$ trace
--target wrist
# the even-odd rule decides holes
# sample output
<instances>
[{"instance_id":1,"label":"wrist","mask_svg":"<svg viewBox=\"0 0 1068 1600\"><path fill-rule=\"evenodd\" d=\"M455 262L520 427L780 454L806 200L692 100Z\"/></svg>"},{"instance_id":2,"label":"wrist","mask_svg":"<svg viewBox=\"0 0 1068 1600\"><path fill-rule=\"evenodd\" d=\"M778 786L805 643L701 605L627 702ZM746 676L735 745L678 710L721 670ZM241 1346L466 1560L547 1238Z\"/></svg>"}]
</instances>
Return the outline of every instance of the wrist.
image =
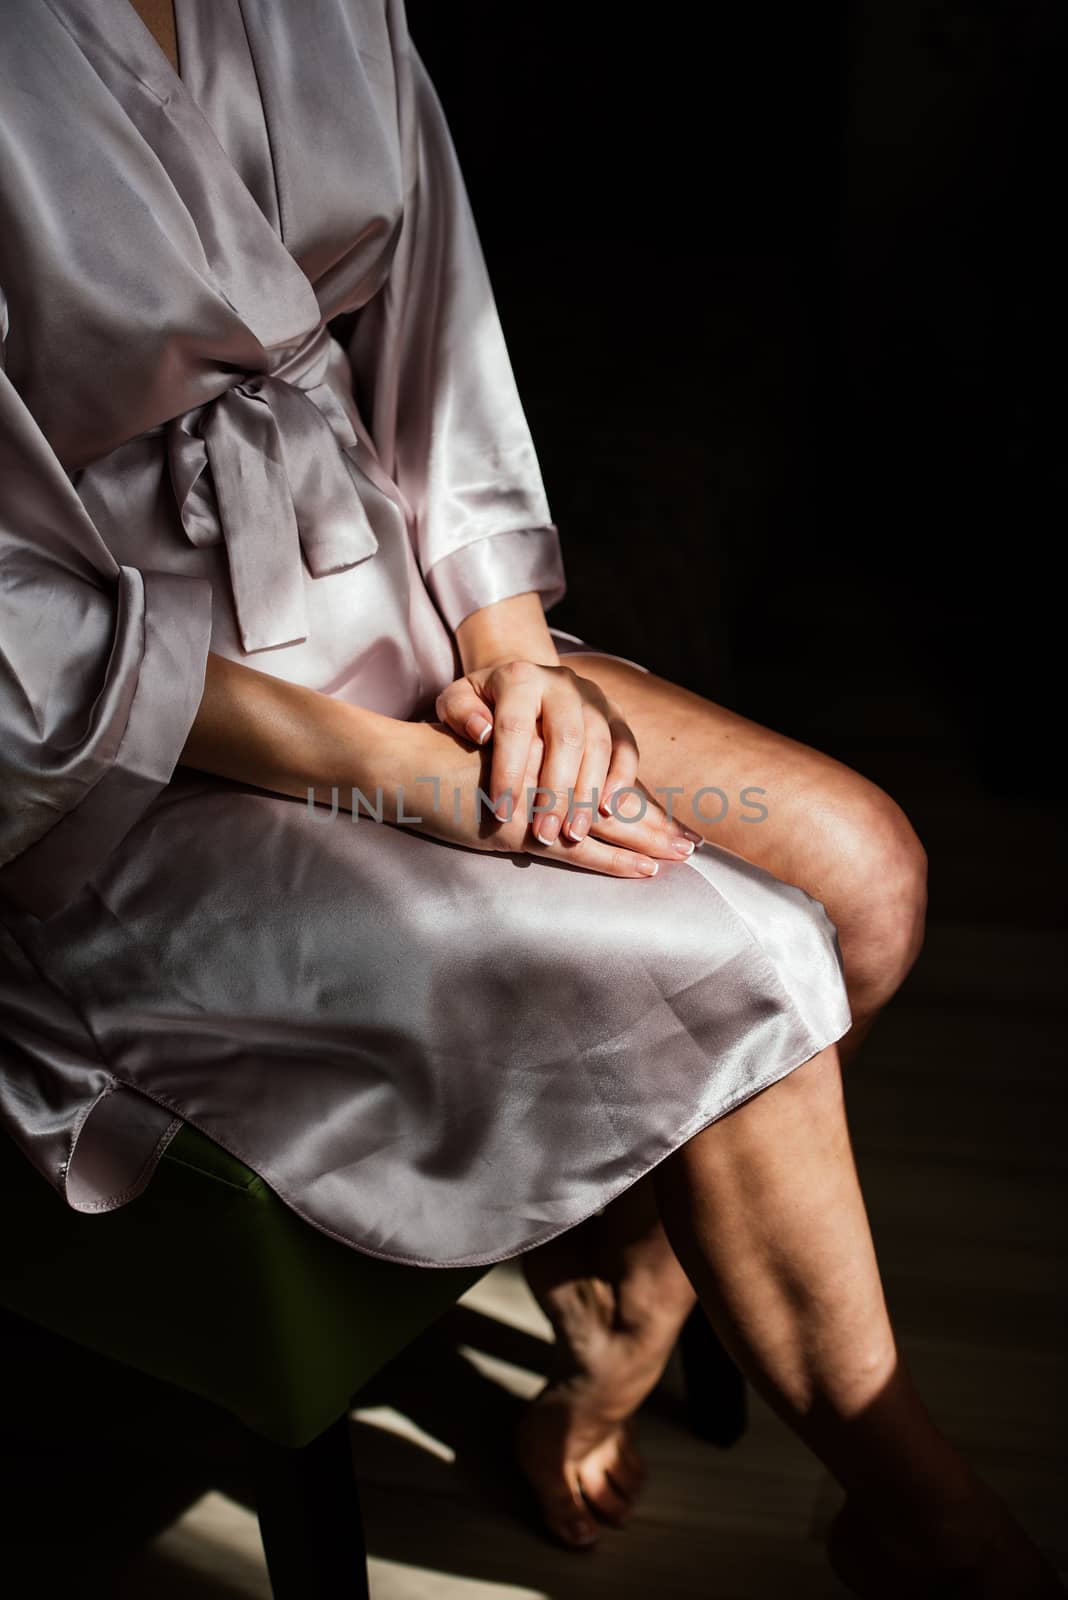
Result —
<instances>
[{"instance_id":1,"label":"wrist","mask_svg":"<svg viewBox=\"0 0 1068 1600\"><path fill-rule=\"evenodd\" d=\"M513 660L525 660L548 666L559 666L560 659L546 621L539 593L531 592L508 598L470 614L456 629L456 639L464 671L486 670Z\"/></svg>"},{"instance_id":2,"label":"wrist","mask_svg":"<svg viewBox=\"0 0 1068 1600\"><path fill-rule=\"evenodd\" d=\"M336 709L327 743L321 749L318 764L321 779L314 785L316 801L348 810L369 811L387 823L397 821L398 807L422 809L415 801L426 792L419 786L433 781L443 763L454 754L455 737L431 722L397 719L346 703L332 702Z\"/></svg>"}]
</instances>

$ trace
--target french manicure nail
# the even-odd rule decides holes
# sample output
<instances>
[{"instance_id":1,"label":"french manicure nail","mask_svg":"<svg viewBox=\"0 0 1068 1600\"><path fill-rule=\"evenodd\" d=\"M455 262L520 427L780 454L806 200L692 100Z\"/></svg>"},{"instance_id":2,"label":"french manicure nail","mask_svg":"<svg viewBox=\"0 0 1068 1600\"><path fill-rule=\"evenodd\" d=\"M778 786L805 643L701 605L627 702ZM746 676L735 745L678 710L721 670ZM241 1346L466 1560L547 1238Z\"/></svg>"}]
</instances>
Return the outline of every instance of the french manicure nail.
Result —
<instances>
[{"instance_id":1,"label":"french manicure nail","mask_svg":"<svg viewBox=\"0 0 1068 1600\"><path fill-rule=\"evenodd\" d=\"M643 875L650 877L656 875L659 869L657 862L650 860L643 860L637 864L637 871Z\"/></svg>"},{"instance_id":2,"label":"french manicure nail","mask_svg":"<svg viewBox=\"0 0 1068 1600\"><path fill-rule=\"evenodd\" d=\"M468 736L478 745L484 744L492 731L492 723L484 716L474 712L467 720L465 724L465 730Z\"/></svg>"},{"instance_id":3,"label":"french manicure nail","mask_svg":"<svg viewBox=\"0 0 1068 1600\"><path fill-rule=\"evenodd\" d=\"M695 847L693 842L684 838L675 838L672 845L674 853L679 857L686 858L693 854Z\"/></svg>"},{"instance_id":4,"label":"french manicure nail","mask_svg":"<svg viewBox=\"0 0 1068 1600\"><path fill-rule=\"evenodd\" d=\"M703 835L683 825L679 825L681 831L685 837L692 842L695 848L699 847L705 842Z\"/></svg>"},{"instance_id":5,"label":"french manicure nail","mask_svg":"<svg viewBox=\"0 0 1068 1600\"><path fill-rule=\"evenodd\" d=\"M560 818L553 813L540 819L535 831L535 836L543 845L550 846L555 845L560 829Z\"/></svg>"},{"instance_id":6,"label":"french manicure nail","mask_svg":"<svg viewBox=\"0 0 1068 1600\"><path fill-rule=\"evenodd\" d=\"M566 830L569 838L574 842L579 842L588 832L590 825L590 819L587 813L580 813L569 820Z\"/></svg>"}]
</instances>

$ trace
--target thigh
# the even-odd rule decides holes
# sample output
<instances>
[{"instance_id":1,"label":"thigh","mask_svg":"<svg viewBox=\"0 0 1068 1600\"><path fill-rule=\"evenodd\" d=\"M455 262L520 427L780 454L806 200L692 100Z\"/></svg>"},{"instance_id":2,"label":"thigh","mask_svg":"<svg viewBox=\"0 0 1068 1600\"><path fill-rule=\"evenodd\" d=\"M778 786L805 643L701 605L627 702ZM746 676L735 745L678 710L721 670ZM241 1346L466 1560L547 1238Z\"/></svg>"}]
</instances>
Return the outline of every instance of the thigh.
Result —
<instances>
[{"instance_id":1,"label":"thigh","mask_svg":"<svg viewBox=\"0 0 1068 1600\"><path fill-rule=\"evenodd\" d=\"M767 728L664 679L603 655L571 653L565 659L574 671L597 682L622 711L635 733L641 754L639 776L650 790L672 786L682 791L673 797L674 815L712 841L748 859L785 881L797 885L824 903L835 921L849 923L852 895L861 891L867 865L875 851L867 851L865 841L884 843L889 833L912 834L899 807L876 785L834 758Z\"/></svg>"}]
</instances>

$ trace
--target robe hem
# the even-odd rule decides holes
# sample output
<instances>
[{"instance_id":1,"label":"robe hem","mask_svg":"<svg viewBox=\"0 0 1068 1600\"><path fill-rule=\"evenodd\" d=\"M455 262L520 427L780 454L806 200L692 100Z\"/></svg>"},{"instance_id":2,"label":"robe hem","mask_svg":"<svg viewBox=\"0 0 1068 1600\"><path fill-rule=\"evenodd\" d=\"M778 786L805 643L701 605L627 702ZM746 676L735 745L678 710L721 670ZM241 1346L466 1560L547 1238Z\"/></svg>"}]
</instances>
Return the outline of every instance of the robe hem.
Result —
<instances>
[{"instance_id":1,"label":"robe hem","mask_svg":"<svg viewBox=\"0 0 1068 1600\"><path fill-rule=\"evenodd\" d=\"M670 1136L662 1153L632 1169L622 1180L606 1188L596 1204L563 1223L538 1232L522 1242L490 1254L481 1253L437 1260L385 1251L362 1244L317 1219L283 1190L263 1164L256 1164L218 1133L172 1103L169 1099L118 1077L116 1081L143 1094L191 1125L252 1170L293 1213L321 1233L362 1254L399 1265L443 1270L466 1267L489 1267L516 1258L581 1225L662 1164L699 1133L790 1074L843 1037L853 1023L849 1015L842 1026L837 1026L827 1035L810 1033L802 1053L746 1087L710 1114L701 1111Z\"/></svg>"}]
</instances>

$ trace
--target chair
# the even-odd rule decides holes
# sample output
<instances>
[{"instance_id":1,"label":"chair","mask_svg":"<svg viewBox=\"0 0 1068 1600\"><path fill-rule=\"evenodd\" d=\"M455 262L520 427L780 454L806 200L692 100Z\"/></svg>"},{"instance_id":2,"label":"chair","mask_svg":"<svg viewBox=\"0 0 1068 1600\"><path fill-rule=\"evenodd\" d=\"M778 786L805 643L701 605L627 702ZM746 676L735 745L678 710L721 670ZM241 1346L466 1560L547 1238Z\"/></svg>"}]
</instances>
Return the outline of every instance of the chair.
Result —
<instances>
[{"instance_id":1,"label":"chair","mask_svg":"<svg viewBox=\"0 0 1068 1600\"><path fill-rule=\"evenodd\" d=\"M274 1600L324 1600L367 1595L366 1557L346 1419L354 1396L389 1360L442 1314L488 1269L417 1269L374 1259L329 1238L297 1217L256 1174L187 1123L169 1144L145 1193L117 1211L89 1217L68 1208L4 1133L0 1135L0 1200L9 1219L0 1258L0 1304L15 1316L209 1401L234 1416L250 1438L256 1470L257 1510ZM690 1319L680 1345L693 1425L705 1438L728 1445L744 1427L744 1386L700 1314Z\"/></svg>"}]
</instances>

